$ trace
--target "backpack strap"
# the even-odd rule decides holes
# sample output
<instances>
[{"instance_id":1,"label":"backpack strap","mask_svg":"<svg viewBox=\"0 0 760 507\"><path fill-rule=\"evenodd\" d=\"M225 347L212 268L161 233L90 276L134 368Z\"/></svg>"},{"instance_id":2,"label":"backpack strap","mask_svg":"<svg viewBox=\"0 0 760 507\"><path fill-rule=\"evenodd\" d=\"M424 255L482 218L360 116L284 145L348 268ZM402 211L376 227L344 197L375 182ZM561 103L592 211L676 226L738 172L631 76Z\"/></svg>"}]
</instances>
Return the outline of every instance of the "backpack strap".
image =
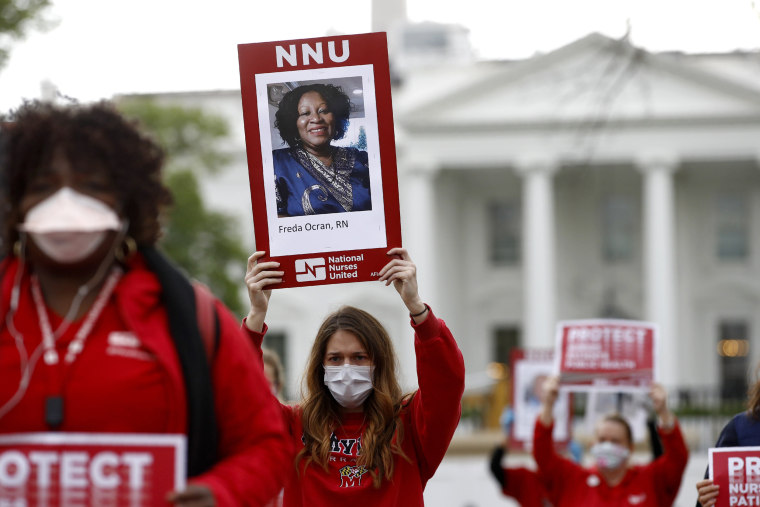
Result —
<instances>
[{"instance_id":1,"label":"backpack strap","mask_svg":"<svg viewBox=\"0 0 760 507\"><path fill-rule=\"evenodd\" d=\"M192 280L192 285L194 292L196 307L196 315L199 332L204 345L208 362L212 365L219 345L219 338L220 330L218 317L215 307L215 299L206 285L196 280Z\"/></svg>"},{"instance_id":2,"label":"backpack strap","mask_svg":"<svg viewBox=\"0 0 760 507\"><path fill-rule=\"evenodd\" d=\"M214 406L214 396L208 356L199 327L199 319L187 317L197 314L196 292L187 277L183 274L156 249L151 246L139 249L149 268L157 276L162 288L162 300L167 314L169 331L175 346L186 388L187 408L187 437L188 441L187 460L187 477L196 476L210 469L217 462L218 431Z\"/></svg>"}]
</instances>

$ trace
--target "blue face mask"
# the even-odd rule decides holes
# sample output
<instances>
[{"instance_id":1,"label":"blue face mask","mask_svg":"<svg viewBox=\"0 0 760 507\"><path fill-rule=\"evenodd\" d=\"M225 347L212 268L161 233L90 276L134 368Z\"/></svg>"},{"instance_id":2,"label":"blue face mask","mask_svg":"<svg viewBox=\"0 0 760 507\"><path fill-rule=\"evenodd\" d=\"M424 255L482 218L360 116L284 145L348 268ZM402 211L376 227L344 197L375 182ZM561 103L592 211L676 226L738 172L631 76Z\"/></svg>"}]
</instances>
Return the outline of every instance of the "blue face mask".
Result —
<instances>
[{"instance_id":1,"label":"blue face mask","mask_svg":"<svg viewBox=\"0 0 760 507\"><path fill-rule=\"evenodd\" d=\"M597 467L601 469L615 469L620 467L628 458L630 454L629 449L608 441L595 444L590 451L591 455L594 457Z\"/></svg>"}]
</instances>

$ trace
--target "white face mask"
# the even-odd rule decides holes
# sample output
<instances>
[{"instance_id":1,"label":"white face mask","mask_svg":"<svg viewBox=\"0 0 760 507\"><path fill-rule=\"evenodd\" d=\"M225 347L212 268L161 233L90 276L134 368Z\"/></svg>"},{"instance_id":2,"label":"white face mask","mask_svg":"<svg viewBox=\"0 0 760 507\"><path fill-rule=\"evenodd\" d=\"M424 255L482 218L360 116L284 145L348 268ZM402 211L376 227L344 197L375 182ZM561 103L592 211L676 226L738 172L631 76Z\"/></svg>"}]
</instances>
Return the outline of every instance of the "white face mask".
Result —
<instances>
[{"instance_id":1,"label":"white face mask","mask_svg":"<svg viewBox=\"0 0 760 507\"><path fill-rule=\"evenodd\" d=\"M606 442L597 443L591 448L590 453L594 458L598 468L607 469L615 469L621 466L629 456L630 452L627 448L613 443L613 442L608 441Z\"/></svg>"},{"instance_id":2,"label":"white face mask","mask_svg":"<svg viewBox=\"0 0 760 507\"><path fill-rule=\"evenodd\" d=\"M28 233L43 253L55 261L62 263L71 263L79 261L87 257L102 243L108 230L119 230L121 225L118 215L107 205L99 200L76 191L68 187L64 187L33 207L26 215L24 223L19 225L20 230Z\"/></svg>"},{"instance_id":3,"label":"white face mask","mask_svg":"<svg viewBox=\"0 0 760 507\"><path fill-rule=\"evenodd\" d=\"M372 391L373 366L361 366L345 364L341 366L325 366L324 382L337 402L345 408L350 409L358 408L365 401Z\"/></svg>"}]
</instances>

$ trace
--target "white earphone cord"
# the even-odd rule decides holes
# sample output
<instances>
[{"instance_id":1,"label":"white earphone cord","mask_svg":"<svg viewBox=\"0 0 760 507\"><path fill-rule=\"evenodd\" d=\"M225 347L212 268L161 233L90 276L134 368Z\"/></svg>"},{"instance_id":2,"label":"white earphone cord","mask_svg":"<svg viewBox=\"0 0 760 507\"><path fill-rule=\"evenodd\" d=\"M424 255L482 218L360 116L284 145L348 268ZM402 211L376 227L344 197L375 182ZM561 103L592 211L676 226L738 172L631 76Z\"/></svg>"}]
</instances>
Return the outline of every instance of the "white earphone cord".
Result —
<instances>
[{"instance_id":1,"label":"white earphone cord","mask_svg":"<svg viewBox=\"0 0 760 507\"><path fill-rule=\"evenodd\" d=\"M13 319L17 309L20 297L20 285L25 266L25 259L26 234L21 232L21 243L20 264L15 275L11 295L11 305L6 315L6 326L13 337L19 354L21 375L18 387L13 396L0 407L0 420L16 406L26 393L32 375L37 362L41 356L44 343L40 343L29 358L24 342L23 337L14 326ZM68 327L71 319L76 314L83 299L98 282L104 278L107 266L113 258L114 252L113 247L110 254L105 256L98 269L91 279L79 288L76 295L69 308L63 321L54 334L56 342ZM126 221L124 226L114 240L114 244L119 245L126 235L128 224Z\"/></svg>"}]
</instances>

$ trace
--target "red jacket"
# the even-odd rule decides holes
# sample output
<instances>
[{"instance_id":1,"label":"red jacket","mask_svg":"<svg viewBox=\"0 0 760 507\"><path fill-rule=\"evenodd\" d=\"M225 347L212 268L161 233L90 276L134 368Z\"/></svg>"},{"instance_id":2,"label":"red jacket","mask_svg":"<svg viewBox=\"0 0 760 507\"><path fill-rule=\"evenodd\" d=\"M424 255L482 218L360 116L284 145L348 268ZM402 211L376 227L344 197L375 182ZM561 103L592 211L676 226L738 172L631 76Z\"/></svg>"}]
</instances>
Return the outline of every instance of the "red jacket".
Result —
<instances>
[{"instance_id":1,"label":"red jacket","mask_svg":"<svg viewBox=\"0 0 760 507\"><path fill-rule=\"evenodd\" d=\"M499 484L504 495L514 498L522 507L551 507L548 490L549 478L540 475L538 471L531 468L503 466L502 463L507 450L504 446L499 446L492 450L490 468L492 474Z\"/></svg>"},{"instance_id":2,"label":"red jacket","mask_svg":"<svg viewBox=\"0 0 760 507\"><path fill-rule=\"evenodd\" d=\"M509 496L517 500L521 507L548 507L552 506L546 486L546 481L534 470L523 467L505 467L504 472L505 481L501 491L505 496Z\"/></svg>"},{"instance_id":3,"label":"red jacket","mask_svg":"<svg viewBox=\"0 0 760 507\"><path fill-rule=\"evenodd\" d=\"M671 506L675 500L688 459L688 452L678 422L668 431L658 429L664 448L664 454L647 465L635 465L630 467L620 484L613 487L609 487L595 468L587 469L557 454L552 441L553 426L544 426L538 418L535 426L533 454L537 464L542 473L551 478L549 493L555 507L613 507L617 506L658 507Z\"/></svg>"},{"instance_id":4,"label":"red jacket","mask_svg":"<svg viewBox=\"0 0 760 507\"><path fill-rule=\"evenodd\" d=\"M464 386L464 365L462 355L451 333L443 321L435 317L431 311L426 320L418 325L412 323L415 333L415 344L419 390L401 413L404 432L402 448L409 461L396 454L393 479L384 479L379 489L374 487L370 474L356 465L357 456L364 422L362 413L348 415L334 431L333 449L327 471L314 464L306 466L303 459L299 465L299 473L292 465L290 476L285 486L284 506L332 507L336 505L377 506L424 506L423 491L427 481L431 478L444 456L460 417L460 404ZM302 448L302 427L298 407L282 406L289 421L294 452ZM263 333L248 332L259 348L263 339Z\"/></svg>"},{"instance_id":5,"label":"red jacket","mask_svg":"<svg viewBox=\"0 0 760 507\"><path fill-rule=\"evenodd\" d=\"M160 300L161 288L138 254L120 281L76 360L70 366L61 361L57 368L37 361L29 386L20 402L0 420L0 433L49 431L44 420L44 400L50 393L62 396L64 403L64 420L59 430L73 432L185 433L187 425L185 384L174 346L167 327L167 316ZM189 480L211 487L219 506L263 505L280 490L284 470L291 462L281 412L259 368L249 367L256 359L255 351L245 335L240 332L238 322L220 302L215 301L220 325L219 345L214 357L211 374L219 436L218 461L210 471ZM0 283L0 405L10 399L19 384L19 354L5 318L18 263L11 259ZM38 318L29 288L29 276L22 277L19 305L12 320L30 355L41 341ZM65 356L67 346L81 323L75 322L56 343L60 358ZM61 318L48 311L52 327L56 327Z\"/></svg>"}]
</instances>

